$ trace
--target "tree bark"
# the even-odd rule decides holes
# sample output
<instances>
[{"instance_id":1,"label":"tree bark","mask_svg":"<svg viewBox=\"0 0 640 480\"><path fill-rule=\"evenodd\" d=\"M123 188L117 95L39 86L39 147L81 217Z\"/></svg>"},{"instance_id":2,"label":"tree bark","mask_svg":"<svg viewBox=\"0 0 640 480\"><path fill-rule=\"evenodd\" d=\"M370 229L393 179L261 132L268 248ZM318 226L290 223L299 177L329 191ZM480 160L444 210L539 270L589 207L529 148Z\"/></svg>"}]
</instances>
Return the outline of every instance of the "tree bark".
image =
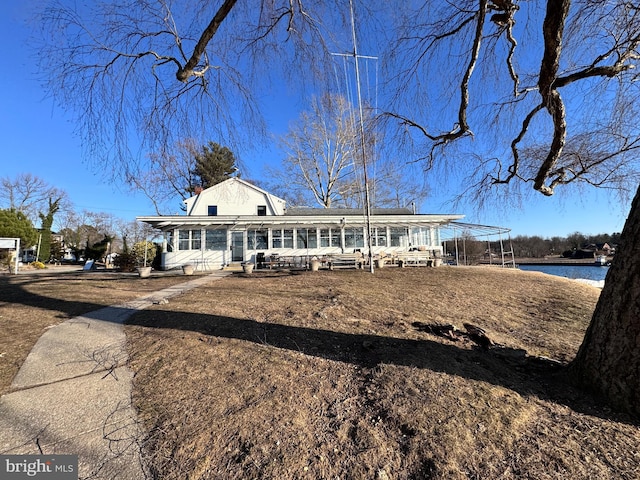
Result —
<instances>
[{"instance_id":1,"label":"tree bark","mask_svg":"<svg viewBox=\"0 0 640 480\"><path fill-rule=\"evenodd\" d=\"M575 359L569 367L579 383L603 397L615 408L629 413L636 417L640 417L640 186L633 201L621 238L621 242L606 278L604 287L582 344Z\"/></svg>"},{"instance_id":2,"label":"tree bark","mask_svg":"<svg viewBox=\"0 0 640 480\"><path fill-rule=\"evenodd\" d=\"M564 25L569 12L570 0L548 0L546 15L543 23L544 53L540 69L538 85L543 104L552 118L554 130L552 140L547 157L542 163L534 181L534 189L548 196L553 194L553 188L545 184L562 153L565 144L566 130L565 106L560 94L553 84L556 79L562 52Z\"/></svg>"},{"instance_id":3,"label":"tree bark","mask_svg":"<svg viewBox=\"0 0 640 480\"><path fill-rule=\"evenodd\" d=\"M217 32L220 26L235 5L238 0L225 0L216 13L202 34L194 49L193 54L186 63L183 68L177 69L176 78L180 81L186 83L191 76L201 76L209 66L205 66L200 73L195 70L199 63L202 56L205 52L208 44L213 37Z\"/></svg>"}]
</instances>

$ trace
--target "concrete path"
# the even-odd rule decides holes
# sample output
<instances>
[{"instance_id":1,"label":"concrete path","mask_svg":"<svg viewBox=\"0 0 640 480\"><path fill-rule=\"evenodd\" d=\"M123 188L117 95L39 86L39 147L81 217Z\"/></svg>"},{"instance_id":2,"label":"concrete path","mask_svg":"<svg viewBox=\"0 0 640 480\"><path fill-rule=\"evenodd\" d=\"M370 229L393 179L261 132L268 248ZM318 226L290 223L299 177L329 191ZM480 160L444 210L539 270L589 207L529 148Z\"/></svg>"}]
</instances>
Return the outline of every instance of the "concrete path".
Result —
<instances>
[{"instance_id":1,"label":"concrete path","mask_svg":"<svg viewBox=\"0 0 640 480\"><path fill-rule=\"evenodd\" d=\"M228 272L219 271L165 289L121 305L104 308L66 321L48 330L35 345L12 383L11 392L0 398L0 454L13 455L67 454L79 456L79 479L137 480L145 478L140 455L139 441L140 435L135 413L131 405L132 373L126 365L128 359L123 322L137 311L219 278L226 276Z\"/></svg>"}]
</instances>

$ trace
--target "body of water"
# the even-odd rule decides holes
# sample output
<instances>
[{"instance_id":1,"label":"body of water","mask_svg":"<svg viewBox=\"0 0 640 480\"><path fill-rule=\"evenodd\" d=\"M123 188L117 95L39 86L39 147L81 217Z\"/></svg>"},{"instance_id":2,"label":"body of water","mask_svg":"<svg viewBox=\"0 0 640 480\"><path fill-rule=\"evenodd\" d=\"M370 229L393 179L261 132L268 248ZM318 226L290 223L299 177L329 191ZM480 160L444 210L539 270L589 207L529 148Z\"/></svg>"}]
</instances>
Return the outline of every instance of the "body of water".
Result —
<instances>
[{"instance_id":1,"label":"body of water","mask_svg":"<svg viewBox=\"0 0 640 480\"><path fill-rule=\"evenodd\" d=\"M600 281L604 280L609 269L609 266L599 266L569 265L519 265L519 268L524 271L537 271L552 275L573 279L584 279L596 281Z\"/></svg>"}]
</instances>

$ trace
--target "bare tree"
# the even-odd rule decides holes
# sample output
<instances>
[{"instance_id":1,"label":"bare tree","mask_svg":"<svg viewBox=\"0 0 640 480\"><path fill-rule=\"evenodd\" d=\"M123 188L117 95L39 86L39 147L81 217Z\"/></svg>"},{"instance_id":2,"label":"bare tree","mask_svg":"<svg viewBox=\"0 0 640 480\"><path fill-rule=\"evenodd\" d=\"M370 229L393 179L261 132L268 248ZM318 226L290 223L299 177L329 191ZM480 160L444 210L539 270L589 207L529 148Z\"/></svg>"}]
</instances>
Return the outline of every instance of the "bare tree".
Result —
<instances>
[{"instance_id":1,"label":"bare tree","mask_svg":"<svg viewBox=\"0 0 640 480\"><path fill-rule=\"evenodd\" d=\"M549 0L544 11L537 4L506 1L468 0L454 5L428 2L417 9L405 12L403 31L394 49L397 80L408 95L398 96L395 110L386 113L398 121L405 131L415 133L425 148L424 157L432 167L434 160L442 161L452 144L475 151L465 166L471 173L470 182L477 188L524 182L545 195L552 195L558 186L577 183L618 188L637 184L640 170L636 158L640 143L634 122L637 117L635 71L640 34L640 14L635 4L621 1L602 3L590 1ZM471 139L488 143L488 153L477 154L483 147ZM447 81L432 83L444 73ZM450 110L441 107L443 98ZM585 94L591 107L584 106ZM455 149L457 163L461 152ZM542 56L539 63L530 60Z\"/></svg>"},{"instance_id":2,"label":"bare tree","mask_svg":"<svg viewBox=\"0 0 640 480\"><path fill-rule=\"evenodd\" d=\"M119 235L122 239L126 238L129 247L138 242L149 241L158 237L160 232L147 224L134 221L120 221L117 225L117 230Z\"/></svg>"},{"instance_id":3,"label":"bare tree","mask_svg":"<svg viewBox=\"0 0 640 480\"><path fill-rule=\"evenodd\" d=\"M195 140L189 139L179 141L171 151L165 149L163 154L151 154L149 158L149 164L143 167L139 166L137 171L128 173L128 182L132 188L144 194L152 203L158 215L175 212L184 206L180 204L176 204L175 199L184 200L190 196L198 182L194 173L196 165L196 156L198 152L198 146Z\"/></svg>"},{"instance_id":4,"label":"bare tree","mask_svg":"<svg viewBox=\"0 0 640 480\"><path fill-rule=\"evenodd\" d=\"M289 194L311 202L325 208L348 205L352 196L358 194L359 188L354 193L354 186L357 182L356 169L354 163L357 131L353 116L352 107L343 96L324 95L312 99L310 109L302 113L298 119L291 124L289 131L281 140L287 155L283 162L283 170L275 173L288 187Z\"/></svg>"},{"instance_id":5,"label":"bare tree","mask_svg":"<svg viewBox=\"0 0 640 480\"><path fill-rule=\"evenodd\" d=\"M278 73L285 77L295 70L317 73L327 70L313 66L322 63L327 51L320 21L333 5L319 0L282 0L253 3L234 0L178 2L133 0L105 0L84 5L52 1L41 15L42 32L38 54L44 83L56 101L75 115L87 157L102 165L107 162L115 176L132 182L149 171L149 159L140 153L148 150L164 158L171 156L171 147L184 138L201 139L215 137L232 148L246 138L255 144L265 132L255 99L260 90L269 88L274 63L268 60L276 56L288 67ZM305 84L313 85L314 75L308 75ZM250 128L236 128L240 124Z\"/></svg>"},{"instance_id":6,"label":"bare tree","mask_svg":"<svg viewBox=\"0 0 640 480\"><path fill-rule=\"evenodd\" d=\"M48 211L49 201L56 201L60 208L69 210L70 204L67 193L49 184L41 178L35 175L28 173L21 173L14 178L6 177L0 178L0 207L20 211L35 223L39 217L39 213Z\"/></svg>"},{"instance_id":7,"label":"bare tree","mask_svg":"<svg viewBox=\"0 0 640 480\"><path fill-rule=\"evenodd\" d=\"M281 139L286 155L280 170L271 169L270 174L280 183L287 186L281 189L293 205L318 205L324 208L335 207L364 208L364 177L362 173L365 167L362 161L360 135L355 109L342 95L328 95L313 97L309 110L302 113L298 119L290 125L289 132ZM377 131L371 109L367 109L365 146L372 207L403 207L420 201L426 197L426 190L415 176L408 175L406 162L401 161L391 153L384 153L382 134Z\"/></svg>"},{"instance_id":8,"label":"bare tree","mask_svg":"<svg viewBox=\"0 0 640 480\"><path fill-rule=\"evenodd\" d=\"M60 227L59 233L63 234L65 245L73 251L78 260L84 251L85 247L93 245L101 241L106 237L114 237L118 222L116 218L113 214L100 212L92 212L85 210L80 212L70 211L61 212L59 223Z\"/></svg>"},{"instance_id":9,"label":"bare tree","mask_svg":"<svg viewBox=\"0 0 640 480\"><path fill-rule=\"evenodd\" d=\"M386 118L396 120L403 133L423 146L425 166L470 171L467 181L471 189L485 193L499 187L519 188L522 183L549 197L561 186L582 184L624 189L637 187L640 170L637 157L639 148L637 67L640 59L640 3L627 1L551 0L542 3L507 0L467 0L460 2L425 2L403 12L398 40L394 49L397 86L401 85L394 109L389 111ZM608 398L610 403L640 416L640 350L637 340L640 336L636 297L640 296L640 264L636 252L640 245L640 195L638 191L622 236L622 248L618 251L584 342L571 367L579 381Z\"/></svg>"},{"instance_id":10,"label":"bare tree","mask_svg":"<svg viewBox=\"0 0 640 480\"><path fill-rule=\"evenodd\" d=\"M378 159L372 172L371 189L372 205L376 207L401 208L417 207L428 197L429 189L425 184L422 171L416 169L414 165L408 165L406 161L396 156L397 152L391 152L381 146L378 155ZM381 136L378 143L386 143Z\"/></svg>"}]
</instances>

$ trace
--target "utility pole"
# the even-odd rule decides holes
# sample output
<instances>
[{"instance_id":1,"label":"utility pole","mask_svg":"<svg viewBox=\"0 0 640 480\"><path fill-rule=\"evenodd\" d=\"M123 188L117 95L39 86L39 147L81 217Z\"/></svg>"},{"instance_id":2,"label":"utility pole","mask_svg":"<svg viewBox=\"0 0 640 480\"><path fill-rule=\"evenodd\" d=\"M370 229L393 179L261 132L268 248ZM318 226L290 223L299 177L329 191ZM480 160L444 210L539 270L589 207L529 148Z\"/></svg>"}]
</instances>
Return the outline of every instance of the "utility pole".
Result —
<instances>
[{"instance_id":1,"label":"utility pole","mask_svg":"<svg viewBox=\"0 0 640 480\"><path fill-rule=\"evenodd\" d=\"M362 101L361 85L359 63L359 59L364 58L377 60L377 57L360 55L358 52L356 32L355 27L355 17L353 4L353 0L350 0L350 11L353 52L346 54L332 54L339 56L345 56L353 57L355 62L356 87L359 116L360 149L361 153L363 169L364 195L364 207L366 223L368 250L368 260L370 272L374 273L372 249L371 208L367 160L365 146L366 148L364 125L364 117Z\"/></svg>"}]
</instances>

